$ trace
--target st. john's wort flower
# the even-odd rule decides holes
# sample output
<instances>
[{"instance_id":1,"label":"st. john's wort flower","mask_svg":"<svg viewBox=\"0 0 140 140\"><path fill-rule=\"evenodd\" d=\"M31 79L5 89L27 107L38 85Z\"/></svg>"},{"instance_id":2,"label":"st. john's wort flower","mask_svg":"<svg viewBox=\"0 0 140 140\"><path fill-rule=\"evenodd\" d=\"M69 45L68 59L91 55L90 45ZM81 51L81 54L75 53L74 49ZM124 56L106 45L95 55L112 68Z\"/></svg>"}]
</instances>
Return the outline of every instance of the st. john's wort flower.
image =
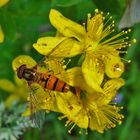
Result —
<instances>
[{"instance_id":1,"label":"st. john's wort flower","mask_svg":"<svg viewBox=\"0 0 140 140\"><path fill-rule=\"evenodd\" d=\"M95 16L92 17L91 14L88 14L87 23L82 25L79 24L63 16L61 13L54 9L52 9L49 16L51 24L57 29L57 37L45 37L39 38L37 42L33 45L36 50L40 53L51 58L63 58L72 57L81 54L85 56L85 58L82 64L82 72L87 84L95 90L102 92L100 85L104 78L104 73L110 78L119 78L124 71L124 65L119 54L122 53L126 53L126 51L121 51L121 49L131 45L126 34L131 31L130 29L127 31L123 31L114 35L114 22L111 15L109 18L109 12L105 17L103 12L99 12L96 8L95 12Z\"/></svg>"}]
</instances>

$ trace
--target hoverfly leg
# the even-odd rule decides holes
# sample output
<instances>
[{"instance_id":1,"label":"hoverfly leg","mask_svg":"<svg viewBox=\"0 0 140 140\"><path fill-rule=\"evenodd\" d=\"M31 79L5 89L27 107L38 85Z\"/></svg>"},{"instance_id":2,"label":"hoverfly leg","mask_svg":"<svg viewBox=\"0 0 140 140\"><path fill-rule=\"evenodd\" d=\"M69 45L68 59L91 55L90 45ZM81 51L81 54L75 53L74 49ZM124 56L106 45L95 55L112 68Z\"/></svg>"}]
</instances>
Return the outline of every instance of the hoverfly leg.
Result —
<instances>
[{"instance_id":1,"label":"hoverfly leg","mask_svg":"<svg viewBox=\"0 0 140 140\"><path fill-rule=\"evenodd\" d=\"M32 89L33 91L34 92L39 89L39 87L35 87Z\"/></svg>"},{"instance_id":2,"label":"hoverfly leg","mask_svg":"<svg viewBox=\"0 0 140 140\"><path fill-rule=\"evenodd\" d=\"M29 87L29 101L30 113L30 118L32 122L32 124L34 124L33 113L33 105L32 96L32 92L31 94L32 90L30 86Z\"/></svg>"},{"instance_id":3,"label":"hoverfly leg","mask_svg":"<svg viewBox=\"0 0 140 140\"><path fill-rule=\"evenodd\" d=\"M37 71L37 66L38 68L37 64L31 68L35 71Z\"/></svg>"},{"instance_id":4,"label":"hoverfly leg","mask_svg":"<svg viewBox=\"0 0 140 140\"><path fill-rule=\"evenodd\" d=\"M78 87L75 88L76 92L76 96L80 99L80 95L81 89Z\"/></svg>"},{"instance_id":5,"label":"hoverfly leg","mask_svg":"<svg viewBox=\"0 0 140 140\"><path fill-rule=\"evenodd\" d=\"M48 72L46 72L52 75L54 75L54 71L52 70L48 70Z\"/></svg>"}]
</instances>

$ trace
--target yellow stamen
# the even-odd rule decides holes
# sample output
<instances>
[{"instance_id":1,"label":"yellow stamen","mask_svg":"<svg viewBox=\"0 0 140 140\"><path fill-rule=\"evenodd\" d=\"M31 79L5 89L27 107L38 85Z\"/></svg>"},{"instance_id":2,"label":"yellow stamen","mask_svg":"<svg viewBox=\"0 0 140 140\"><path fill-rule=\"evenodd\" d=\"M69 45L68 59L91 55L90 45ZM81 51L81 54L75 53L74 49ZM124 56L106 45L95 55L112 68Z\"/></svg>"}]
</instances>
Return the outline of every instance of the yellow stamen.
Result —
<instances>
[{"instance_id":1,"label":"yellow stamen","mask_svg":"<svg viewBox=\"0 0 140 140\"><path fill-rule=\"evenodd\" d=\"M74 128L76 124L74 123L72 127L71 126L70 130L67 131L71 134L72 129Z\"/></svg>"}]
</instances>

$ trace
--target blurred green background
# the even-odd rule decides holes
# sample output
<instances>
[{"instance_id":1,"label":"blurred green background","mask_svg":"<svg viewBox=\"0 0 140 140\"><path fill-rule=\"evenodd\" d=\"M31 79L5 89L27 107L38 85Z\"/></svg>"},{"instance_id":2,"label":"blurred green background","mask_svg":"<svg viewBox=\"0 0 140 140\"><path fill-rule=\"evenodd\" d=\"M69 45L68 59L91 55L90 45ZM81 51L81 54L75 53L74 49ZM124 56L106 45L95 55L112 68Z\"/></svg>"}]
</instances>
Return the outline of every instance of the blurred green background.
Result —
<instances>
[{"instance_id":1,"label":"blurred green background","mask_svg":"<svg viewBox=\"0 0 140 140\"><path fill-rule=\"evenodd\" d=\"M15 57L19 55L24 54L32 56L35 60L39 61L42 57L33 49L32 45L39 37L49 35L55 35L55 29L51 25L49 21L49 12L51 8L58 9L62 14L71 19L80 23L86 21L87 13L94 13L95 7L105 12L110 12L116 22L116 26L117 30L120 22L127 6L133 4L132 8L128 10L130 10L130 16L127 16L128 19L132 18L133 23L132 30L130 37L131 39L135 38L137 39L137 43L128 48L128 54L124 57L133 61L129 64L126 63L126 71L123 76L126 81L126 85L119 91L122 97L122 101L118 104L124 106L123 113L125 117L122 125L118 126L113 129L105 131L104 135L89 130L89 134L87 135L78 133L79 128L74 129L73 133L69 135L63 121L60 121L57 119L58 115L57 113L52 113L47 115L43 129L38 129L32 128L26 129L23 133L23 128L21 131L22 135L17 139L22 140L84 140L140 140L140 61L140 38L140 23L134 24L136 20L132 17L138 14L140 8L140 4L139 0L126 1L124 0L71 0L42 0L38 1L32 0L10 0L7 4L0 8L0 24L3 30L5 37L4 42L0 44L0 79L5 78L10 80L14 82L14 73L12 69L12 61ZM13 123L17 118L15 117L20 112L12 114L16 110L12 109L3 109L3 114L5 113L10 114L14 116L9 127L3 123L1 123L4 119L5 115L0 114L0 136L7 134L14 123ZM0 102L4 101L9 95L9 93L4 91L5 90L0 90ZM5 135L5 139L0 137L0 140L15 140L15 136L7 139ZM20 127L16 127L15 132L22 128ZM139 5L135 8L136 7L138 1ZM132 1L135 1L135 5ZM0 106L0 112L2 110Z\"/></svg>"}]
</instances>

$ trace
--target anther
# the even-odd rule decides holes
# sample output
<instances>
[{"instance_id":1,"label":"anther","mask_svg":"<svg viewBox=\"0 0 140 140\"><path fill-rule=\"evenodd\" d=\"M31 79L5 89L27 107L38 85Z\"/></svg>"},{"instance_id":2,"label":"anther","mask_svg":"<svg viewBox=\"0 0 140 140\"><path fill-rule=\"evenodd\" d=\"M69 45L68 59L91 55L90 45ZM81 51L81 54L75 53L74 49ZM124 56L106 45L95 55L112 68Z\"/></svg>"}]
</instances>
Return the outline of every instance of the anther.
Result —
<instances>
[{"instance_id":1,"label":"anther","mask_svg":"<svg viewBox=\"0 0 140 140\"><path fill-rule=\"evenodd\" d=\"M131 29L128 29L128 32L131 32Z\"/></svg>"},{"instance_id":2,"label":"anther","mask_svg":"<svg viewBox=\"0 0 140 140\"><path fill-rule=\"evenodd\" d=\"M128 63L131 63L131 60L128 60Z\"/></svg>"},{"instance_id":3,"label":"anther","mask_svg":"<svg viewBox=\"0 0 140 140\"><path fill-rule=\"evenodd\" d=\"M88 14L88 18L91 18L91 14L89 12Z\"/></svg>"},{"instance_id":4,"label":"anther","mask_svg":"<svg viewBox=\"0 0 140 140\"><path fill-rule=\"evenodd\" d=\"M103 12L101 11L102 16L103 14Z\"/></svg>"},{"instance_id":5,"label":"anther","mask_svg":"<svg viewBox=\"0 0 140 140\"><path fill-rule=\"evenodd\" d=\"M132 40L134 44L135 43L138 41L135 39Z\"/></svg>"},{"instance_id":6,"label":"anther","mask_svg":"<svg viewBox=\"0 0 140 140\"><path fill-rule=\"evenodd\" d=\"M82 133L82 129L80 129L79 134L81 134Z\"/></svg>"},{"instance_id":7,"label":"anther","mask_svg":"<svg viewBox=\"0 0 140 140\"><path fill-rule=\"evenodd\" d=\"M95 13L98 13L100 11L97 9L95 9Z\"/></svg>"},{"instance_id":8,"label":"anther","mask_svg":"<svg viewBox=\"0 0 140 140\"><path fill-rule=\"evenodd\" d=\"M122 123L122 121L119 121L118 124L121 125Z\"/></svg>"},{"instance_id":9,"label":"anther","mask_svg":"<svg viewBox=\"0 0 140 140\"><path fill-rule=\"evenodd\" d=\"M88 133L87 128L85 134L88 135Z\"/></svg>"}]
</instances>

